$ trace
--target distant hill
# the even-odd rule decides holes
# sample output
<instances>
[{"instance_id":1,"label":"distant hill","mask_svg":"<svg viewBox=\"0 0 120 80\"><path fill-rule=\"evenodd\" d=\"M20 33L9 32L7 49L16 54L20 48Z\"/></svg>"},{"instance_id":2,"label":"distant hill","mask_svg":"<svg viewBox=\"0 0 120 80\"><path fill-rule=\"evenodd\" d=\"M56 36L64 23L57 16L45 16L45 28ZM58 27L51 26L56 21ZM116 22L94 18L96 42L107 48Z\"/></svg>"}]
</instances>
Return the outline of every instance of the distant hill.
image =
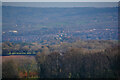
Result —
<instances>
[{"instance_id":1,"label":"distant hill","mask_svg":"<svg viewBox=\"0 0 120 80\"><path fill-rule=\"evenodd\" d=\"M42 37L46 36L55 35L60 31L66 31L64 32L69 34L68 35L75 35L79 36L88 35L89 33L80 34L80 35L75 33L73 34L73 32L80 31L84 31L84 30L88 31L92 29L117 29L118 17L118 9L117 7L109 8L101 8L85 7L61 8L53 7L55 8L48 7L50 8L44 8L26 7L19 7L3 6L3 12L2 10L3 18L3 33L7 33L5 34L3 34L3 41L6 40L8 40L8 36L12 36L13 40L15 40L13 37L23 36L23 38L27 36L27 37L30 36L30 37L34 35L34 36L38 36L38 35ZM107 34L106 35L110 34L110 36L112 32ZM100 39L104 39L102 36ZM93 38L91 39L97 39L95 38L97 37ZM30 41L28 40L33 39L31 38L27 40ZM118 30L114 30L115 32ZM94 34L95 32L91 33ZM116 35L116 32L115 34L112 35ZM116 36L115 38L112 39L116 39ZM89 38L89 37L90 36L86 37ZM18 34L13 34L16 33ZM98 33L97 36L99 35ZM109 39L111 38L106 38ZM102 30L101 32L103 32ZM40 40L39 38L38 40ZM12 32L14 33L11 33ZM35 39L36 41L36 38Z\"/></svg>"},{"instance_id":2,"label":"distant hill","mask_svg":"<svg viewBox=\"0 0 120 80\"><path fill-rule=\"evenodd\" d=\"M3 29L4 31L4 27L10 27L8 28L15 26L17 23L20 26L25 25L27 28L29 24L30 25L36 27L35 25L39 24L40 25L54 26L58 23L65 24L74 24L78 22L76 21L80 21L84 23L83 19L81 18L84 18L87 23L89 19L90 20L95 20L100 17L101 18L105 18L102 20L105 21L104 19L107 19L108 15L109 16L117 17L117 15L116 15L118 11L116 10L119 9L115 7L113 8L100 8L84 7L68 8L41 8L25 7L17 7L3 6ZM93 17L93 19L90 18Z\"/></svg>"}]
</instances>

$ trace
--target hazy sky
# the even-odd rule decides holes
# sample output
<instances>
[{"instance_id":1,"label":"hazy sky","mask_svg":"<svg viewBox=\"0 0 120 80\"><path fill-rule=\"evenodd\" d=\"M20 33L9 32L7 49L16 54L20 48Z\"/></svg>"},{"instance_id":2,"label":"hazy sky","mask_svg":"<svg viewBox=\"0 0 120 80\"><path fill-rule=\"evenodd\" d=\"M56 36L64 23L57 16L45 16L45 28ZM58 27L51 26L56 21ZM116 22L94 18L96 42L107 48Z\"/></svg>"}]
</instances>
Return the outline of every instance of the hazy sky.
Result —
<instances>
[{"instance_id":1,"label":"hazy sky","mask_svg":"<svg viewBox=\"0 0 120 80\"><path fill-rule=\"evenodd\" d=\"M56 2L64 2L68 1L73 2L116 2L120 1L120 0L0 0L3 2L51 2L49 1Z\"/></svg>"},{"instance_id":2,"label":"hazy sky","mask_svg":"<svg viewBox=\"0 0 120 80\"><path fill-rule=\"evenodd\" d=\"M116 2L3 2L2 5L9 6L18 6L31 7L114 7L118 6L118 3Z\"/></svg>"}]
</instances>

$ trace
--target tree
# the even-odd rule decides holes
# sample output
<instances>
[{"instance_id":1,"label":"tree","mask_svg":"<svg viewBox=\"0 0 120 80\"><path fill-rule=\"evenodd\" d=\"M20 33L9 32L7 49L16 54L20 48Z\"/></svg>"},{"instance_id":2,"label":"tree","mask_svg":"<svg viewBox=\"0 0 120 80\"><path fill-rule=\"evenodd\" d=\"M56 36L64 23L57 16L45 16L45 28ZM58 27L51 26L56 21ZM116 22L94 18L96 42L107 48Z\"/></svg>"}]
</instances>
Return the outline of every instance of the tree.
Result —
<instances>
[{"instance_id":1,"label":"tree","mask_svg":"<svg viewBox=\"0 0 120 80\"><path fill-rule=\"evenodd\" d=\"M18 67L13 60L7 61L7 60L3 62L2 67L2 78L19 78L19 76L17 67Z\"/></svg>"}]
</instances>

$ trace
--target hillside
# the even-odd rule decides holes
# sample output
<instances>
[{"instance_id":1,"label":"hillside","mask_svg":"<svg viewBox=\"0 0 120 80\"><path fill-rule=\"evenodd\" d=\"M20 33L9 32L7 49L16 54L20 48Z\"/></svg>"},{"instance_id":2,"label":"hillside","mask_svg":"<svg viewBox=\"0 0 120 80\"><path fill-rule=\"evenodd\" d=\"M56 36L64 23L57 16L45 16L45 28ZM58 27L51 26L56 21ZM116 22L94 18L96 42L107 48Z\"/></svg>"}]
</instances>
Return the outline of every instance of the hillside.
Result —
<instances>
[{"instance_id":1,"label":"hillside","mask_svg":"<svg viewBox=\"0 0 120 80\"><path fill-rule=\"evenodd\" d=\"M102 40L100 39L109 40L117 40L118 36L117 38L118 29L117 31L118 21L118 9L117 7L109 8L98 8L88 7L62 8L56 8L58 7L53 8L49 7L50 8L43 8L25 7L17 7L3 6L3 12L2 10L3 16L3 30L2 28L3 36L3 41L22 42L38 42L42 44L43 40L47 40L47 42L54 41L58 34L66 34L66 37L68 37L72 38L72 40L80 39L87 40ZM65 39L65 41L70 41ZM55 43L50 43L53 44Z\"/></svg>"}]
</instances>

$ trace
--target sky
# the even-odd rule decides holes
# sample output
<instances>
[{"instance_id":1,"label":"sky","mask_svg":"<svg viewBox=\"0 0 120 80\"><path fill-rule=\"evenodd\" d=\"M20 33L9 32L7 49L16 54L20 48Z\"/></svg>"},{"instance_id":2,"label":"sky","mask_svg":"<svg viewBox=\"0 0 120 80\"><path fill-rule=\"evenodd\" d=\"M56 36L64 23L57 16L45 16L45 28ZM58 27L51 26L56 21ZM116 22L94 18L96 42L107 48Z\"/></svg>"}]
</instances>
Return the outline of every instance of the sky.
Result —
<instances>
[{"instance_id":1,"label":"sky","mask_svg":"<svg viewBox=\"0 0 120 80\"><path fill-rule=\"evenodd\" d=\"M116 2L2 2L2 5L7 6L17 6L30 7L117 7L118 5L118 3Z\"/></svg>"},{"instance_id":2,"label":"sky","mask_svg":"<svg viewBox=\"0 0 120 80\"><path fill-rule=\"evenodd\" d=\"M0 0L3 2L119 2L120 0Z\"/></svg>"}]
</instances>

